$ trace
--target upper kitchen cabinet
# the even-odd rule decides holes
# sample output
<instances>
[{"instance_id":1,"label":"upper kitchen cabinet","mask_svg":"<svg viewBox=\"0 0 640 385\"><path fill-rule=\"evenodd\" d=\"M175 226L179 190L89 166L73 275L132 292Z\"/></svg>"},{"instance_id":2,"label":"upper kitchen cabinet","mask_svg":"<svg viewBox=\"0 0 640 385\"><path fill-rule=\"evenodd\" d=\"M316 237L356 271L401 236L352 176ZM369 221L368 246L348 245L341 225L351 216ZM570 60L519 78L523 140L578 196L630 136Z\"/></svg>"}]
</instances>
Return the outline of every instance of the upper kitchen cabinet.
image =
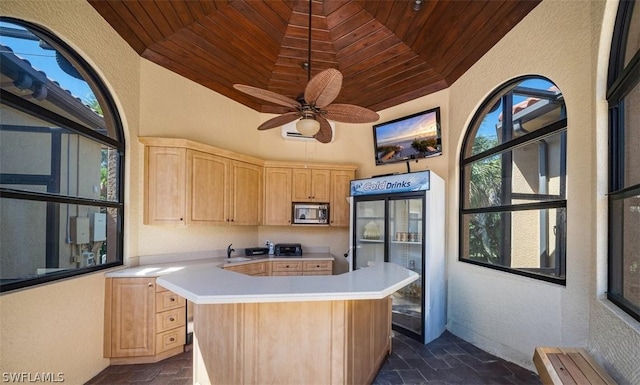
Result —
<instances>
[{"instance_id":1,"label":"upper kitchen cabinet","mask_svg":"<svg viewBox=\"0 0 640 385\"><path fill-rule=\"evenodd\" d=\"M292 172L291 168L269 167L265 167L265 196L264 225L291 225L292 202L291 198L292 194Z\"/></svg>"},{"instance_id":2,"label":"upper kitchen cabinet","mask_svg":"<svg viewBox=\"0 0 640 385\"><path fill-rule=\"evenodd\" d=\"M228 219L232 224L239 225L257 225L262 224L263 183L263 167L249 163L237 161L231 161L229 184L230 189L229 194L229 215Z\"/></svg>"},{"instance_id":3,"label":"upper kitchen cabinet","mask_svg":"<svg viewBox=\"0 0 640 385\"><path fill-rule=\"evenodd\" d=\"M229 218L229 209L228 186L226 182L229 178L229 159L197 151L187 150L187 198L186 203L187 215L186 224L219 224L226 223Z\"/></svg>"},{"instance_id":4,"label":"upper kitchen cabinet","mask_svg":"<svg viewBox=\"0 0 640 385\"><path fill-rule=\"evenodd\" d=\"M329 203L331 190L330 185L330 175L331 171L327 169L292 169L292 202L316 202Z\"/></svg>"},{"instance_id":5,"label":"upper kitchen cabinet","mask_svg":"<svg viewBox=\"0 0 640 385\"><path fill-rule=\"evenodd\" d=\"M329 213L330 219L329 226L349 226L349 207L347 199L349 195L350 181L355 178L356 165L346 164L303 163L280 161L265 161L265 225L290 225L292 217L292 202L308 202L329 203Z\"/></svg>"},{"instance_id":6,"label":"upper kitchen cabinet","mask_svg":"<svg viewBox=\"0 0 640 385\"><path fill-rule=\"evenodd\" d=\"M145 206L144 224L155 224L215 225L219 224L246 225L260 225L262 220L263 185L262 160L206 145L181 139L149 138L139 138L145 146Z\"/></svg>"},{"instance_id":7,"label":"upper kitchen cabinet","mask_svg":"<svg viewBox=\"0 0 640 385\"><path fill-rule=\"evenodd\" d=\"M348 202L348 198L350 195L350 184L351 180L355 179L355 170L332 170L330 174L331 181L330 218L330 225L339 227L340 226L348 227L350 219L350 207Z\"/></svg>"},{"instance_id":8,"label":"upper kitchen cabinet","mask_svg":"<svg viewBox=\"0 0 640 385\"><path fill-rule=\"evenodd\" d=\"M146 224L176 224L185 223L186 190L185 186L186 174L186 149L182 148L156 147L145 147L145 191L144 220Z\"/></svg>"}]
</instances>

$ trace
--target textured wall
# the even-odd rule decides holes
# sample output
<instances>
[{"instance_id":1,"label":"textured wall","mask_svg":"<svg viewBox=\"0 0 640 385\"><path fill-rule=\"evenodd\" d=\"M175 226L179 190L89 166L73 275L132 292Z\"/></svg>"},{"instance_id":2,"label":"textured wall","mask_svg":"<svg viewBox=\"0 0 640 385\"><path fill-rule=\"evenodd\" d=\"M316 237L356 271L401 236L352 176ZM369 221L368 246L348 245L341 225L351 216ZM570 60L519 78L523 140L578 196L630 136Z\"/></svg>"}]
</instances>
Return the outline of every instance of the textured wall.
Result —
<instances>
[{"instance_id":1,"label":"textured wall","mask_svg":"<svg viewBox=\"0 0 640 385\"><path fill-rule=\"evenodd\" d=\"M385 122L435 107L441 107L443 142L445 147L450 128L448 124L449 104L449 93L446 89L438 92L379 112L380 118L378 122L369 124L348 124L336 123L335 138L331 144L323 144L316 142L310 142L283 140L279 129L268 130L259 133L260 157L276 160L285 160L325 162L340 162L356 164L358 168L356 178L366 178L376 175L397 172L406 172L407 168L406 164L402 163L380 166L375 165L374 158L372 125L378 123ZM429 169L444 177L448 172L447 156L439 156L421 160L417 163L411 163L411 171L419 171ZM275 115L261 114L260 122L265 121Z\"/></svg>"},{"instance_id":2,"label":"textured wall","mask_svg":"<svg viewBox=\"0 0 640 385\"><path fill-rule=\"evenodd\" d=\"M601 144L607 143L608 123L608 107L606 101L606 82L611 38L618 5L618 1L607 1L606 4L597 3L597 12L592 12L592 52L597 53L594 62L596 68L594 89L595 97L592 106L595 117L594 134L594 165L593 169L596 174L595 226L596 232L596 242L593 278L595 287L590 298L591 311L589 313L589 339L587 348L595 354L603 365L622 384L640 384L640 323L606 300L607 280L607 188L608 173L607 168L607 148ZM602 20L598 17L603 14Z\"/></svg>"},{"instance_id":3,"label":"textured wall","mask_svg":"<svg viewBox=\"0 0 640 385\"><path fill-rule=\"evenodd\" d=\"M451 87L451 125L459 130L450 137L450 146L460 146L467 125L475 109L494 88L517 75L536 74L548 77L564 92L568 113L568 165L567 190L568 194L567 287L555 285L458 262L456 253L450 253L449 280L449 309L450 327L453 332L509 359L532 368L531 358L535 345L585 345L588 335L588 326L585 315L589 308L588 293L591 289L590 277L592 266L588 256L592 254L592 212L584 209L592 205L593 195L590 153L583 149L592 147L590 102L592 97L590 2L552 1L543 2ZM448 239L451 250L457 249L457 235ZM451 219L450 234L457 234L457 224ZM454 218L457 205L450 205L449 218ZM450 175L457 186L451 190L457 190L458 171ZM492 322L476 322L477 318ZM455 192L450 201L458 198ZM466 304L473 302L471 310Z\"/></svg>"},{"instance_id":4,"label":"textured wall","mask_svg":"<svg viewBox=\"0 0 640 385\"><path fill-rule=\"evenodd\" d=\"M74 384L84 383L108 365L108 360L102 357L104 293L104 274L98 273L0 296L0 372L63 372L65 383ZM141 205L131 198L138 196L137 185L128 182L141 179L143 173L137 167L131 168L130 164L136 164L139 153L135 144L137 133L139 109L139 57L119 37L85 0L2 0L0 11L3 16L10 16L45 26L64 40L86 59L96 70L114 96L125 126L125 134L127 142L127 213L125 219L125 255L138 254L134 244L126 240L137 237L136 221L142 212Z\"/></svg>"},{"instance_id":5,"label":"textured wall","mask_svg":"<svg viewBox=\"0 0 640 385\"><path fill-rule=\"evenodd\" d=\"M596 93L606 75L606 57L604 67L596 68L603 54L608 58L611 23L601 30L609 35L600 42L601 27L604 11L604 1L576 1L546 0L533 10L526 18L450 88L451 98L450 124L455 130L449 138L449 153L458 152L467 126L475 109L488 94L499 85L516 76L530 74L546 76L558 85L565 97L568 115L567 238L567 286L560 286L458 262L457 196L459 171L451 167L450 184L449 226L449 261L449 328L453 333L505 358L531 368L533 349L539 345L588 347L621 383L638 383L640 362L639 323L617 316L608 304L596 296L604 293L602 277L606 277L606 224L603 231L596 219L603 219L603 210L595 202L602 202L601 185L606 183L606 163L598 159L606 154L606 107L602 109L602 92ZM604 140L595 127L604 130ZM451 164L460 164L457 158L451 160ZM604 53L597 50L601 45L605 46Z\"/></svg>"}]
</instances>

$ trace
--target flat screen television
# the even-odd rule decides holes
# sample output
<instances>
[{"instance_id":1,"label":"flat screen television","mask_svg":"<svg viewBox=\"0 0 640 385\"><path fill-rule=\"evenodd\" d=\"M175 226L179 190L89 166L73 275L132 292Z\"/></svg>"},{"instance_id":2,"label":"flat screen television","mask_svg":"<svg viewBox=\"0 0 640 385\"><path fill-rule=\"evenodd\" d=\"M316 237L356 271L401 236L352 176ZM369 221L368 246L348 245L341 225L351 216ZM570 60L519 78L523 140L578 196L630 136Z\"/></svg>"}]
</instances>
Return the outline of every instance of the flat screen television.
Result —
<instances>
[{"instance_id":1,"label":"flat screen television","mask_svg":"<svg viewBox=\"0 0 640 385\"><path fill-rule=\"evenodd\" d=\"M441 155L442 151L440 121L440 108L438 107L373 126L373 132L375 159L376 165L381 165Z\"/></svg>"}]
</instances>

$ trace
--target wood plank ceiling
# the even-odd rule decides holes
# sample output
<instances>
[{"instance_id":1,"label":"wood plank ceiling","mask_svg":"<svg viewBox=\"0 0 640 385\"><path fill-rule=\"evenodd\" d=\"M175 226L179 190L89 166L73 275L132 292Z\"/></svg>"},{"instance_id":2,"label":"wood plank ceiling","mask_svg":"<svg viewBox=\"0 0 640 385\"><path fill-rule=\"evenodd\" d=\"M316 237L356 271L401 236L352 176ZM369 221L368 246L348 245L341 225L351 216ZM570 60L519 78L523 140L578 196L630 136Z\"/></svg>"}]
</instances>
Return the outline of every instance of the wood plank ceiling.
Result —
<instances>
[{"instance_id":1,"label":"wood plank ceiling","mask_svg":"<svg viewBox=\"0 0 640 385\"><path fill-rule=\"evenodd\" d=\"M354 104L378 111L449 87L535 7L542 0L426 0L419 11L413 10L415 0L312 0L311 75L328 68L337 68L344 76L342 91L335 102ZM260 112L283 113L286 109L251 97L234 89L231 85L238 83L266 89L295 99L302 93L308 79L307 70L302 67L309 57L309 0L170 0L131 0L119 1L87 0L139 55L151 61Z\"/></svg>"}]
</instances>

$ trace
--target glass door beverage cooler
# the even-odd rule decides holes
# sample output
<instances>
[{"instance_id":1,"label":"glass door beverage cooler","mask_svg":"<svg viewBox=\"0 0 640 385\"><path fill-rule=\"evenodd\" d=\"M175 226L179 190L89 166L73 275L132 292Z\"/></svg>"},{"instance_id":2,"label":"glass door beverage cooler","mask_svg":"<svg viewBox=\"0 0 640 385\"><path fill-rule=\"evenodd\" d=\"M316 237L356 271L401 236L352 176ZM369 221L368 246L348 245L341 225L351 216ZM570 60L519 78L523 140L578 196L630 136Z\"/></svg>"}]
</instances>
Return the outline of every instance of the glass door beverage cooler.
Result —
<instances>
[{"instance_id":1,"label":"glass door beverage cooler","mask_svg":"<svg viewBox=\"0 0 640 385\"><path fill-rule=\"evenodd\" d=\"M392 294L392 323L393 329L425 343L437 338L445 329L446 318L445 307L444 230L444 183L442 179L430 171L394 175L351 181L352 214L350 235L351 243L349 259L352 269L362 269L376 263L391 262L420 274L420 279Z\"/></svg>"}]
</instances>

